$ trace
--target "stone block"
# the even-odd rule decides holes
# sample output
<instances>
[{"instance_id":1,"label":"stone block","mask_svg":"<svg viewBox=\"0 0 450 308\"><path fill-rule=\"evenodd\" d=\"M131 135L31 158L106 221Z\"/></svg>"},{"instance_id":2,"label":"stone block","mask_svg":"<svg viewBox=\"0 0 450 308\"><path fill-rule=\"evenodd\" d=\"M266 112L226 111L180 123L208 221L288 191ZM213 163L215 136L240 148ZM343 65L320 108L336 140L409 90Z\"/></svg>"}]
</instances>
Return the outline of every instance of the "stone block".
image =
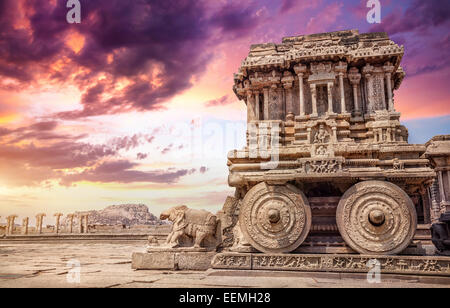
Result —
<instances>
[{"instance_id":1,"label":"stone block","mask_svg":"<svg viewBox=\"0 0 450 308\"><path fill-rule=\"evenodd\" d=\"M135 252L132 255L132 269L161 269L174 270L176 269L175 262L175 253L169 252L153 252L149 253Z\"/></svg>"},{"instance_id":2,"label":"stone block","mask_svg":"<svg viewBox=\"0 0 450 308\"><path fill-rule=\"evenodd\" d=\"M213 252L194 252L184 251L178 252L174 250L170 251L136 252L132 254L132 268L140 270L160 270L164 269L169 270L206 270L210 268L213 257L217 253Z\"/></svg>"}]
</instances>

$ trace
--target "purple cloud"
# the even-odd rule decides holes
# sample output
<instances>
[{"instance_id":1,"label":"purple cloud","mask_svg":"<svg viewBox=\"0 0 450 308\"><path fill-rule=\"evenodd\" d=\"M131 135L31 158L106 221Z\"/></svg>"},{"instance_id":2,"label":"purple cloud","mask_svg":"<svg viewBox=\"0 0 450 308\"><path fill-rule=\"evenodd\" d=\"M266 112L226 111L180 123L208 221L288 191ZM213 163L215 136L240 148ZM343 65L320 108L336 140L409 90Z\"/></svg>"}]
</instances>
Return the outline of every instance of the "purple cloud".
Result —
<instances>
[{"instance_id":1,"label":"purple cloud","mask_svg":"<svg viewBox=\"0 0 450 308\"><path fill-rule=\"evenodd\" d=\"M76 174L68 175L62 178L61 184L66 185L70 185L74 182L82 181L99 182L106 183L110 182L123 183L143 182L154 183L161 183L170 184L179 180L179 178L195 172L195 169L188 170L184 169L178 170L163 170L145 171L133 170L133 168L139 165L125 160L118 160L120 161L105 162L95 168Z\"/></svg>"}]
</instances>

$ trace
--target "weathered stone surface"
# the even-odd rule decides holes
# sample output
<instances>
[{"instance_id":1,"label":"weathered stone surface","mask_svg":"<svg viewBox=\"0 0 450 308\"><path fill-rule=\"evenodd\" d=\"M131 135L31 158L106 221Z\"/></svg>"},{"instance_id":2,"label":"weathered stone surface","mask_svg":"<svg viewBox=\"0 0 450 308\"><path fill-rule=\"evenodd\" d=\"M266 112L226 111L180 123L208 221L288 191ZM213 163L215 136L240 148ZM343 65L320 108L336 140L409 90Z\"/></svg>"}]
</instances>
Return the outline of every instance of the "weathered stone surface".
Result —
<instances>
[{"instance_id":1,"label":"weathered stone surface","mask_svg":"<svg viewBox=\"0 0 450 308\"><path fill-rule=\"evenodd\" d=\"M189 209L186 205L170 208L170 209L161 213L160 218L162 220L167 219L173 223L172 229L167 238L163 246L172 248L179 247L187 247L192 246L195 248L203 247L214 251L219 243L218 228L217 220L216 216L209 212L204 210ZM152 248L152 243L149 243L148 247Z\"/></svg>"},{"instance_id":2,"label":"weathered stone surface","mask_svg":"<svg viewBox=\"0 0 450 308\"><path fill-rule=\"evenodd\" d=\"M431 228L432 232L432 240L439 253L445 255L450 255L450 135L440 135L432 138L427 144L427 150L425 154L430 160L436 170L437 174L433 184L429 189L429 193L431 206L431 220L433 224Z\"/></svg>"},{"instance_id":3,"label":"weathered stone surface","mask_svg":"<svg viewBox=\"0 0 450 308\"><path fill-rule=\"evenodd\" d=\"M410 274L444 276L450 277L450 258L442 257L435 257L391 256L369 255L335 255L313 254L239 254L228 253L224 254L217 254L212 261L212 268L219 269L242 269L286 271L333 272L368 273L376 264L380 266L381 273L398 274Z\"/></svg>"},{"instance_id":4,"label":"weathered stone surface","mask_svg":"<svg viewBox=\"0 0 450 308\"><path fill-rule=\"evenodd\" d=\"M136 252L132 253L132 269L163 269L174 270L176 269L175 262L175 252L154 252L150 253Z\"/></svg>"},{"instance_id":5,"label":"weathered stone surface","mask_svg":"<svg viewBox=\"0 0 450 308\"><path fill-rule=\"evenodd\" d=\"M309 232L311 221L311 211L307 200L303 193L293 186L271 186L264 183L260 183L252 188L246 195L243 201L241 208L239 221L241 230L252 246L261 251L266 252L288 252L293 250L299 246L304 240Z\"/></svg>"},{"instance_id":6,"label":"weathered stone surface","mask_svg":"<svg viewBox=\"0 0 450 308\"><path fill-rule=\"evenodd\" d=\"M365 181L352 186L342 197L337 208L337 224L341 235L348 245L360 253L379 254L395 254L404 250L410 243L417 227L417 215L413 203L407 194L397 186L389 182L375 181Z\"/></svg>"},{"instance_id":7,"label":"weathered stone surface","mask_svg":"<svg viewBox=\"0 0 450 308\"><path fill-rule=\"evenodd\" d=\"M206 270L211 267L211 262L216 252L205 252L183 251L183 249L171 249L173 250L145 252L134 252L132 255L132 268L139 270L159 270L163 269L172 270Z\"/></svg>"}]
</instances>

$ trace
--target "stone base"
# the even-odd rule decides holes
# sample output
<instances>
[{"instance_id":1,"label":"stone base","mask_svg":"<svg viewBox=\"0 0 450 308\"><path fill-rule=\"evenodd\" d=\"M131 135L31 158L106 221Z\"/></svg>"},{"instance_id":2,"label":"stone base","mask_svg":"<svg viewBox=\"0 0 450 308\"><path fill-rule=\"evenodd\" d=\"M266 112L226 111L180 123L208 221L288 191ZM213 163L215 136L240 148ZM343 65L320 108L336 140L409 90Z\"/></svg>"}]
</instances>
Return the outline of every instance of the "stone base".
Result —
<instances>
[{"instance_id":1,"label":"stone base","mask_svg":"<svg viewBox=\"0 0 450 308\"><path fill-rule=\"evenodd\" d=\"M378 260L381 273L393 274L425 275L450 277L450 257L422 256L386 256L349 254L345 255L305 254L254 254L232 253L219 253L213 258L211 266L215 269L252 270L296 271L309 272L330 272L367 273L373 268ZM368 264L369 260L373 260Z\"/></svg>"},{"instance_id":2,"label":"stone base","mask_svg":"<svg viewBox=\"0 0 450 308\"><path fill-rule=\"evenodd\" d=\"M134 252L132 255L132 269L141 270L206 270L211 267L212 260L216 252L206 252L184 251L175 251L166 249L164 252L164 250L148 252Z\"/></svg>"}]
</instances>

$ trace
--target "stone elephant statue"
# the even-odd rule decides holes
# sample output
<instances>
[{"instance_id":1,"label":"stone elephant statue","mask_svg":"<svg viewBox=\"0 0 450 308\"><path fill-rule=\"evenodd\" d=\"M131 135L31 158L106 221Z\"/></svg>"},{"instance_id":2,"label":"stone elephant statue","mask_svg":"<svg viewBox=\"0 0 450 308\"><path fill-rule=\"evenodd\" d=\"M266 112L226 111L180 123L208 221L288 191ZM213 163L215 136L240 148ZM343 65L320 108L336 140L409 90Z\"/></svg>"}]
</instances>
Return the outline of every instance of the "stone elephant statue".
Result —
<instances>
[{"instance_id":1,"label":"stone elephant statue","mask_svg":"<svg viewBox=\"0 0 450 308\"><path fill-rule=\"evenodd\" d=\"M173 223L172 230L168 236L165 243L173 248L179 245L179 238L185 235L193 239L194 244L194 248L200 248L205 238L209 236L215 237L217 225L217 220L216 216L209 212L204 210L189 209L186 205L180 205L182 206L173 207L168 210L161 213L160 217L161 221L167 219Z\"/></svg>"}]
</instances>

